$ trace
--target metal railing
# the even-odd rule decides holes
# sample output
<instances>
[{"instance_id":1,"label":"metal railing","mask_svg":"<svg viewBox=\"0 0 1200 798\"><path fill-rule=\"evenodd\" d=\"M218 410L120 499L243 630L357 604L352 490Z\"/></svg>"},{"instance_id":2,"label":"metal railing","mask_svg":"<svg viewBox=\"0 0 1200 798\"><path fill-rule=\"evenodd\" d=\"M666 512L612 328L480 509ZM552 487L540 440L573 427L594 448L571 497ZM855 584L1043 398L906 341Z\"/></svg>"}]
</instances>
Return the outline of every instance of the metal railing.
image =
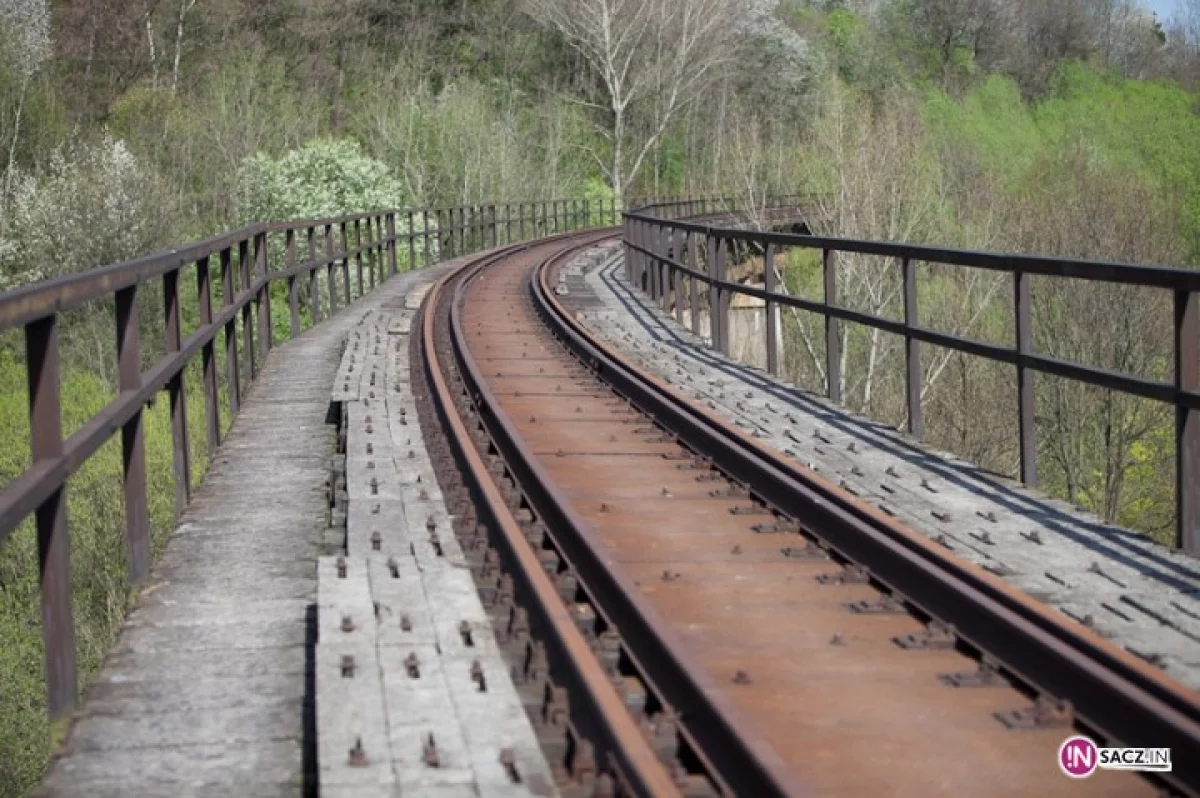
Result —
<instances>
[{"instance_id":1,"label":"metal railing","mask_svg":"<svg viewBox=\"0 0 1200 798\"><path fill-rule=\"evenodd\" d=\"M161 390L169 394L177 516L190 501L192 460L189 444L184 368L199 355L207 446L211 455L221 443L218 355L223 354L230 416L238 414L246 383L254 380L273 346L271 285L285 282L291 336L300 334L302 316L315 325L398 272L398 252L407 251L407 267L414 268L481 249L568 230L617 224L619 210L611 200L563 199L544 201L384 211L325 219L256 224L178 249L29 286L0 295L0 331L23 327L29 396L31 465L0 491L0 546L31 513L36 517L49 713L57 719L73 708L78 690L70 583L66 492L69 478L115 433L121 432L127 571L131 586L143 580L151 561L143 412ZM60 333L63 312L92 302L114 300L118 395L70 436L64 439L61 414ZM165 355L143 372L137 296L157 281L162 286ZM197 329L183 336L181 274L195 267ZM224 302L213 306L214 281ZM351 260L357 277L352 285Z\"/></svg>"},{"instance_id":2,"label":"metal railing","mask_svg":"<svg viewBox=\"0 0 1200 798\"><path fill-rule=\"evenodd\" d=\"M625 271L630 283L647 292L665 311L673 305L681 324L689 306L693 331L700 335L701 292L707 292L712 346L725 355L730 353L730 305L734 293L765 301L767 367L770 374L779 374L778 311L784 305L824 317L827 394L832 401L841 403L841 322L853 323L903 337L905 357L905 392L909 433L919 440L923 435L921 343L929 344L1016 367L1020 481L1031 486L1037 482L1034 373L1047 374L1132 396L1170 404L1175 408L1176 480L1176 547L1200 556L1200 298L1200 271L1032 256L989 253L870 241L734 229L676 219L696 215L695 201L656 203L624 214ZM1031 276L1080 279L1124 286L1149 287L1172 293L1174 381L1164 382L1038 354L1033 349ZM921 327L915 266L923 262L988 270L1012 275L1016 345L1004 346ZM899 264L903 303L902 322L843 306L838 302L837 257L841 252L890 258ZM824 296L820 302L777 292L774 258L785 247L820 251ZM762 249L766 287L758 289L728 279L729 249L738 243Z\"/></svg>"}]
</instances>

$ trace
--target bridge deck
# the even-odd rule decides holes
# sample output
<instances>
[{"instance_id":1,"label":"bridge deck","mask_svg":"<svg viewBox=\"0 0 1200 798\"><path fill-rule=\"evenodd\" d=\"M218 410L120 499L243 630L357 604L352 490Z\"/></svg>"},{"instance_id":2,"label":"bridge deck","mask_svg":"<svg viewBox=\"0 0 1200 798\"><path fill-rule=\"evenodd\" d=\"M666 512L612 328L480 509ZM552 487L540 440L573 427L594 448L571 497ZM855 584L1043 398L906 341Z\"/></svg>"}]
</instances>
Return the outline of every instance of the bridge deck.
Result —
<instances>
[{"instance_id":1,"label":"bridge deck","mask_svg":"<svg viewBox=\"0 0 1200 798\"><path fill-rule=\"evenodd\" d=\"M568 302L603 339L685 394L863 499L1038 599L1085 624L1194 689L1200 689L1200 563L1188 555L1166 549L1142 535L1109 524L1066 503L986 473L965 461L922 447L893 430L716 353L625 281L617 247L594 250L567 269Z\"/></svg>"},{"instance_id":2,"label":"bridge deck","mask_svg":"<svg viewBox=\"0 0 1200 798\"><path fill-rule=\"evenodd\" d=\"M327 485L337 429L330 422L330 391L342 357L342 343L361 315L431 274L422 272L399 276L346 311L273 351L245 399L242 409L128 619L118 643L86 696L62 755L57 758L38 795L257 796L316 794L313 651L316 641L316 563L329 516Z\"/></svg>"}]
</instances>

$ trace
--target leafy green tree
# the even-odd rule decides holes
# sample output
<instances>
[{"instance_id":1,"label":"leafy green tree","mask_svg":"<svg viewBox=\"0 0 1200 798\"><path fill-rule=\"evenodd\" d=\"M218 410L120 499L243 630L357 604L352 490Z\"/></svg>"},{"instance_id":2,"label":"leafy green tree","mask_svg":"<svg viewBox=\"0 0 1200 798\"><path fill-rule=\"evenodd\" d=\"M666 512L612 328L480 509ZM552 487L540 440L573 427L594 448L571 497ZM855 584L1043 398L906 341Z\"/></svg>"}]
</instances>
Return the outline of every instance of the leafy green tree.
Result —
<instances>
[{"instance_id":1,"label":"leafy green tree","mask_svg":"<svg viewBox=\"0 0 1200 798\"><path fill-rule=\"evenodd\" d=\"M244 222L326 217L398 207L404 203L404 193L400 183L385 164L365 154L359 143L346 139L317 139L276 159L261 154L249 157L239 173L237 187L237 213Z\"/></svg>"}]
</instances>

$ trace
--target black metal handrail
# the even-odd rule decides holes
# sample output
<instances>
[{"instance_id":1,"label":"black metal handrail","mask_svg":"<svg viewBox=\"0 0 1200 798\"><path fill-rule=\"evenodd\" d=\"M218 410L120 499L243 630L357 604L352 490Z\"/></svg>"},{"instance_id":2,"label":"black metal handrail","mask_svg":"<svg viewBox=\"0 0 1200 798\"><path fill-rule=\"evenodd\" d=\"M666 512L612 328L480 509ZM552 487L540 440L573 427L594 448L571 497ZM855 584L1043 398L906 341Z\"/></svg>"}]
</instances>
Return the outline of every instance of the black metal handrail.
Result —
<instances>
[{"instance_id":1,"label":"black metal handrail","mask_svg":"<svg viewBox=\"0 0 1200 798\"><path fill-rule=\"evenodd\" d=\"M720 227L674 218L693 215L694 201L655 203L624 214L625 277L644 290L666 310L673 304L682 322L684 305L690 305L693 332L700 333L701 286L706 286L711 314L711 337L714 347L727 356L730 352L729 317L732 295L757 297L766 303L766 347L768 372L779 374L778 307L785 306L817 314L825 318L826 392L831 401L841 402L841 322L854 323L904 337L908 432L919 440L923 437L921 342L1016 366L1021 482L1032 486L1037 482L1033 373L1043 373L1126 394L1174 405L1176 416L1176 547L1200 556L1200 293L1200 271L1029 255L988 253L915 245ZM1031 275L1169 290L1173 296L1174 381L1164 382L1037 354L1033 350ZM915 265L921 262L985 269L1012 275L1015 316L1015 346L1001 346L920 326ZM865 254L898 260L901 271L904 318L899 321L838 305L836 273L838 253ZM803 248L822 252L824 298L819 302L776 292L774 258L781 248ZM727 252L733 241L756 245L764 251L765 288L760 289L728 280Z\"/></svg>"}]
</instances>

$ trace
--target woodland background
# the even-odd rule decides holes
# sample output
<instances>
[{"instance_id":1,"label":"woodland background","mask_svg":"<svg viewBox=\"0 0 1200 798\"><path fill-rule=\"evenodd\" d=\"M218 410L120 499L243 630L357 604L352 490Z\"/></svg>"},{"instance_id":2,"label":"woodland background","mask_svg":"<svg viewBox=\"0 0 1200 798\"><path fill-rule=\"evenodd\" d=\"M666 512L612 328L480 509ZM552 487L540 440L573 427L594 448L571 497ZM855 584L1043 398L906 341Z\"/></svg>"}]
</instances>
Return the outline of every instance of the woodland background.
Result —
<instances>
[{"instance_id":1,"label":"woodland background","mask_svg":"<svg viewBox=\"0 0 1200 798\"><path fill-rule=\"evenodd\" d=\"M394 206L673 194L808 194L818 233L1192 267L1200 263L1200 2L1186 0L1172 19L1159 20L1132 0L557 0L0 0L0 290L111 263L260 219L326 215ZM1172 416L1168 407L1040 378L1037 387L1040 478L1047 491L1167 542L1174 530ZM40 778L56 731L45 720L35 535L27 523L0 551L0 797L21 795ZM1170 298L1158 292L1120 291L1068 281L1034 284L1037 351L1165 380L1171 374ZM119 443L115 439L70 482L71 559L80 665L86 679L111 644L130 597L124 574ZM929 441L1004 475L1016 471L1015 376L1000 366L926 347L924 387ZM923 323L1003 344L1012 342L1012 285L992 274L921 266ZM117 394L112 306L101 303L71 313L64 323L64 432L69 434ZM890 336L847 328L843 393L850 408L897 425L904 424L903 351ZM0 332L0 484L7 484L30 463L22 331ZM146 414L151 511L156 552L173 524L174 505L165 401ZM845 258L838 289L853 307L900 316L898 270L877 260ZM785 312L786 374L803 387L822 392L826 373L819 320ZM809 252L791 251L780 262L783 281L795 294L819 295L819 265ZM160 356L161 302L148 297L142 314L146 363Z\"/></svg>"}]
</instances>

